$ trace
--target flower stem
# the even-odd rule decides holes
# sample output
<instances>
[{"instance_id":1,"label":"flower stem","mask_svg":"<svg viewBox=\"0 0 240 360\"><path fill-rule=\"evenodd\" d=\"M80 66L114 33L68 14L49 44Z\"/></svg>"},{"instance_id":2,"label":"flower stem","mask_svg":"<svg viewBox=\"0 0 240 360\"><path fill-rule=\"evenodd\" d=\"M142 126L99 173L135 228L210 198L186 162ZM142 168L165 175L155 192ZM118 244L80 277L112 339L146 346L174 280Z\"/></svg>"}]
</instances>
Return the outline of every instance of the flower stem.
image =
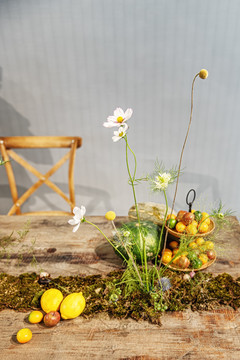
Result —
<instances>
[{"instance_id":1,"label":"flower stem","mask_svg":"<svg viewBox=\"0 0 240 360\"><path fill-rule=\"evenodd\" d=\"M89 224L96 228L104 237L110 244L120 255L122 257L123 257L124 260L127 264L127 260L124 256L118 249L109 239L102 231L98 226L91 222L85 219L84 221Z\"/></svg>"},{"instance_id":2,"label":"flower stem","mask_svg":"<svg viewBox=\"0 0 240 360\"><path fill-rule=\"evenodd\" d=\"M130 181L132 188L135 205L135 208L138 222L139 226L139 231L140 241L142 241L143 247L143 258L140 250L141 260L142 266L144 266L145 272L145 278L147 289L147 291L149 291L148 274L147 261L146 250L146 246L145 237L142 236L140 218L138 208L134 184L135 177L137 164L136 157L133 151L128 144L127 135L124 136L124 137L126 144L126 163ZM128 149L130 150L134 157L135 166L134 169L134 173L133 177L132 177L129 166L128 155Z\"/></svg>"},{"instance_id":3,"label":"flower stem","mask_svg":"<svg viewBox=\"0 0 240 360\"><path fill-rule=\"evenodd\" d=\"M168 202L165 188L163 191L165 200L166 208L165 215L164 213L164 218L162 226L159 240L158 249L155 259L155 267L157 264L157 260L160 249L161 246L163 233L165 226L168 210ZM163 246L163 253L165 249ZM160 261L161 263L161 260Z\"/></svg>"},{"instance_id":4,"label":"flower stem","mask_svg":"<svg viewBox=\"0 0 240 360\"><path fill-rule=\"evenodd\" d=\"M143 282L138 269L136 264L132 256L132 255L127 248L127 247L124 243L121 238L121 236L115 225L113 221L112 220L112 224L114 229L118 235L118 237L122 245L126 251L128 255L131 260L135 270L140 282L141 286L143 286Z\"/></svg>"},{"instance_id":5,"label":"flower stem","mask_svg":"<svg viewBox=\"0 0 240 360\"><path fill-rule=\"evenodd\" d=\"M135 177L137 164L136 157L133 151L130 147L128 143L127 137L125 134L126 148L126 163L129 176L130 181L132 188L134 200L136 212L138 222L140 228L140 219L137 202L136 197L135 189L134 184ZM134 169L134 173L133 177L132 177L129 166L128 155L128 149L130 150L134 157L135 166Z\"/></svg>"},{"instance_id":6,"label":"flower stem","mask_svg":"<svg viewBox=\"0 0 240 360\"><path fill-rule=\"evenodd\" d=\"M172 214L175 204L178 187L179 179L181 168L183 155L186 144L188 137L192 120L193 108L193 93L195 81L196 79L199 75L199 73L195 75L192 83L191 96L191 103L190 118L186 134L184 142L182 148L180 156L179 164L178 169L176 184L173 201L172 203L171 214ZM164 249L166 246L167 238L168 234L168 230L167 228L165 235L164 244ZM162 258L161 256L161 260L159 264L159 268L161 266Z\"/></svg>"}]
</instances>

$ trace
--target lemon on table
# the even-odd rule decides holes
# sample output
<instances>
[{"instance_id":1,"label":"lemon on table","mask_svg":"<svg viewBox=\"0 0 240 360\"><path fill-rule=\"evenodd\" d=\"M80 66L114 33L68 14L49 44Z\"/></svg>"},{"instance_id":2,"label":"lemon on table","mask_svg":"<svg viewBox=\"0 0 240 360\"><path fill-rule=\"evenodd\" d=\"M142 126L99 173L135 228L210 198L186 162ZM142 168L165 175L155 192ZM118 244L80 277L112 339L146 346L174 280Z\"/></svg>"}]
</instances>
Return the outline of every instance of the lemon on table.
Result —
<instances>
[{"instance_id":1,"label":"lemon on table","mask_svg":"<svg viewBox=\"0 0 240 360\"><path fill-rule=\"evenodd\" d=\"M43 318L43 313L40 311L33 311L29 314L28 319L28 321L31 323L35 324L41 322Z\"/></svg>"},{"instance_id":2,"label":"lemon on table","mask_svg":"<svg viewBox=\"0 0 240 360\"><path fill-rule=\"evenodd\" d=\"M60 290L53 288L51 289L49 289L44 292L41 298L41 306L44 312L48 313L52 311L58 311L61 303L63 299L63 296Z\"/></svg>"},{"instance_id":3,"label":"lemon on table","mask_svg":"<svg viewBox=\"0 0 240 360\"><path fill-rule=\"evenodd\" d=\"M72 319L77 317L81 314L85 307L85 299L82 294L82 292L78 293L73 293L67 296L62 302L60 308L61 317L66 320L67 319Z\"/></svg>"},{"instance_id":4,"label":"lemon on table","mask_svg":"<svg viewBox=\"0 0 240 360\"><path fill-rule=\"evenodd\" d=\"M32 336L32 333L30 329L26 328L24 328L20 329L17 333L17 341L20 343L25 343L31 340Z\"/></svg>"}]
</instances>

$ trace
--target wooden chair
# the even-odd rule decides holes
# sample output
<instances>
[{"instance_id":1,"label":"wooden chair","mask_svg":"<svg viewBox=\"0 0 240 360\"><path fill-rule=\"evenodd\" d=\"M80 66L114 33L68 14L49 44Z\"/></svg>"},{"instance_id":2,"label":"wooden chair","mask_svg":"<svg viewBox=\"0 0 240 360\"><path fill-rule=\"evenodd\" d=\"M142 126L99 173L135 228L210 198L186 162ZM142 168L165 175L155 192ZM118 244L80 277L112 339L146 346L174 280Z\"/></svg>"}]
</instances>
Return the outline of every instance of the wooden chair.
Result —
<instances>
[{"instance_id":1,"label":"wooden chair","mask_svg":"<svg viewBox=\"0 0 240 360\"><path fill-rule=\"evenodd\" d=\"M70 215L75 205L74 180L74 166L76 151L77 148L81 147L82 143L82 137L58 136L15 136L13 137L0 137L0 148L3 160L8 162L4 164L8 178L11 193L13 201L13 205L7 215L24 215L28 214L35 215ZM39 211L26 213L22 213L21 208L22 204L43 184L45 184L63 198L70 206L71 212L61 211L47 211L43 212ZM26 160L21 157L14 151L11 149L32 149L35 148L71 148L46 174L43 174L37 170L30 164ZM11 162L12 159L37 177L38 181L29 188L23 195L19 197L18 194L15 178ZM69 159L68 177L69 191L69 197L66 196L61 189L48 179Z\"/></svg>"}]
</instances>

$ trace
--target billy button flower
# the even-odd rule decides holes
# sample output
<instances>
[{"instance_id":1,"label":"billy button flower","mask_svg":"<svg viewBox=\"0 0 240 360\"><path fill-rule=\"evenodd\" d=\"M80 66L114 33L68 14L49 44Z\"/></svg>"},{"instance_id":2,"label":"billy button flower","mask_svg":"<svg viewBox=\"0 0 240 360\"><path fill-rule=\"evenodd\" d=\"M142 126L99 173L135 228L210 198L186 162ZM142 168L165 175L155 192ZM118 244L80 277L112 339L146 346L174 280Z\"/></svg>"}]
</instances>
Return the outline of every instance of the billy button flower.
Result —
<instances>
[{"instance_id":1,"label":"billy button flower","mask_svg":"<svg viewBox=\"0 0 240 360\"><path fill-rule=\"evenodd\" d=\"M105 214L105 218L110 221L111 221L115 220L116 216L116 213L113 211L109 211Z\"/></svg>"},{"instance_id":2,"label":"billy button flower","mask_svg":"<svg viewBox=\"0 0 240 360\"><path fill-rule=\"evenodd\" d=\"M208 76L208 71L205 69L201 69L199 73L199 77L202 79L206 79Z\"/></svg>"}]
</instances>

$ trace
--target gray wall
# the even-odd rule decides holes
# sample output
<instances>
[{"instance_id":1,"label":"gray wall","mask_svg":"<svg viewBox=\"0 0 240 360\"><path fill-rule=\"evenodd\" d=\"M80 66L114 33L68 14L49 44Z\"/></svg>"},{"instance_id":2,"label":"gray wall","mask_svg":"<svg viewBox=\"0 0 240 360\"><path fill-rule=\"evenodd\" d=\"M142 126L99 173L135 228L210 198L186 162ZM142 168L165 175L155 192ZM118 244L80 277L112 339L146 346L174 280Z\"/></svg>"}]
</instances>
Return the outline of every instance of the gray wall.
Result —
<instances>
[{"instance_id":1,"label":"gray wall","mask_svg":"<svg viewBox=\"0 0 240 360\"><path fill-rule=\"evenodd\" d=\"M78 135L83 137L83 147L79 150L76 164L75 179L78 205L84 204L87 208L87 214L103 214L112 208L120 215L125 215L133 202L131 189L127 183L124 140L114 144L111 139L112 130L103 128L102 124L116 107L133 107L134 115L130 121L129 142L138 158L138 176L151 172L156 158L163 161L167 167L177 165L189 118L191 83L194 75L202 68L207 68L209 72L208 80L197 79L195 90L193 122L183 161L184 172L181 178L175 209L186 208L185 195L190 188L196 188L199 207L208 209L220 200L238 214L240 209L239 183L240 171L239 161L240 99L240 0L80 0L0 0L0 136L21 135ZM44 187L25 209L61 208L63 204ZM0 213L5 214L12 203L4 169L0 168ZM60 154L51 150L40 156L39 152L27 152L27 159L36 161L43 171L47 171L48 167ZM163 197L151 194L147 184L137 186L138 201L150 201L163 202ZM31 181L31 176L17 168L22 192ZM56 182L66 190L66 180L61 172L55 175ZM168 194L171 203L173 189Z\"/></svg>"}]
</instances>

